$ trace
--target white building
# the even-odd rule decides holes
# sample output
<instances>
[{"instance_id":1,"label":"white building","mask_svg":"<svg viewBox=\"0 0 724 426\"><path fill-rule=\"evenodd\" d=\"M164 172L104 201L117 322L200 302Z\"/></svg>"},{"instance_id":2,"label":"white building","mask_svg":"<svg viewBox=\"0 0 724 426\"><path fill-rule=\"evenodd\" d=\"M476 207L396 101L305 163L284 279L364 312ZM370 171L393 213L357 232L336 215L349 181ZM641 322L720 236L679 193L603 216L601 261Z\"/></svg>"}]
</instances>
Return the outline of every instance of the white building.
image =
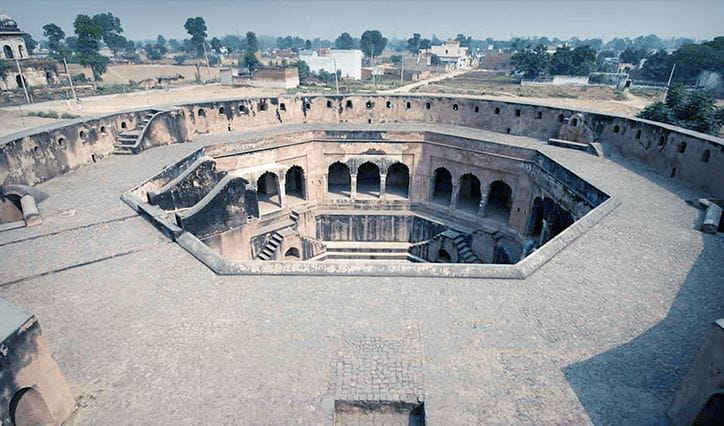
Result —
<instances>
[{"instance_id":1,"label":"white building","mask_svg":"<svg viewBox=\"0 0 724 426\"><path fill-rule=\"evenodd\" d=\"M0 44L2 47L2 52L0 58L5 59L20 59L27 58L28 54L23 36L24 33L19 29L15 20L6 15L0 15Z\"/></svg>"},{"instance_id":2,"label":"white building","mask_svg":"<svg viewBox=\"0 0 724 426\"><path fill-rule=\"evenodd\" d=\"M362 51L354 49L350 50L324 49L319 49L315 50L309 50L301 51L299 55L299 60L306 62L312 72L318 72L323 69L330 73L334 73L336 69L341 71L341 76L357 80L361 79Z\"/></svg>"},{"instance_id":3,"label":"white building","mask_svg":"<svg viewBox=\"0 0 724 426\"><path fill-rule=\"evenodd\" d=\"M471 59L468 54L468 47L460 47L460 42L456 40L449 40L441 45L433 45L426 52L427 55L433 55L437 56L441 64L445 65L449 69L464 69L471 66Z\"/></svg>"}]
</instances>

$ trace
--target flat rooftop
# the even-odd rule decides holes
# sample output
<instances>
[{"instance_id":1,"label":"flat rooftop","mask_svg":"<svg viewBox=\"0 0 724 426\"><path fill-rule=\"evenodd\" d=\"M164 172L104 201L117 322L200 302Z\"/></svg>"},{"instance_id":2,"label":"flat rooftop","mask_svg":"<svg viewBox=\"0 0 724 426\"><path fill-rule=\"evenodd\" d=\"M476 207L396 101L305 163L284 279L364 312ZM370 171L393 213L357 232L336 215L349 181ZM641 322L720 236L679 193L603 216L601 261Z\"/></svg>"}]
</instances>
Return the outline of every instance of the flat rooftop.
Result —
<instances>
[{"instance_id":1,"label":"flat rooftop","mask_svg":"<svg viewBox=\"0 0 724 426\"><path fill-rule=\"evenodd\" d=\"M39 205L44 224L0 233L0 296L35 314L79 405L67 424L170 423L331 424L335 399L386 396L424 396L426 419L431 424L527 423L666 423L665 412L709 324L724 314L724 236L703 234L695 228L700 212L684 202L702 195L615 155L603 159L582 152L547 145L540 140L454 126L412 125L286 125L198 138L191 142L154 148L135 156L112 156L37 186L51 196ZM621 202L618 207L525 280L353 277L218 276L136 214L119 196L172 162L205 145L318 128L335 129L431 130L538 149ZM389 381L369 380L369 365L388 373Z\"/></svg>"}]
</instances>

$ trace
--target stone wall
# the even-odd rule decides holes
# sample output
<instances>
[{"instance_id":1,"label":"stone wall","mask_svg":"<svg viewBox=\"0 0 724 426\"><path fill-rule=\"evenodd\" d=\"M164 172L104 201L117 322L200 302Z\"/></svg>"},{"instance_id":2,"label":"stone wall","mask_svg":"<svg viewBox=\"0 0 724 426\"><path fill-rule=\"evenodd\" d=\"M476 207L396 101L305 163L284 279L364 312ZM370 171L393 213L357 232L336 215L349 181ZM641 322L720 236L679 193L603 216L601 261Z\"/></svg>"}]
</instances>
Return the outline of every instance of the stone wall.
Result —
<instances>
[{"instance_id":1,"label":"stone wall","mask_svg":"<svg viewBox=\"0 0 724 426\"><path fill-rule=\"evenodd\" d=\"M554 107L458 97L416 96L374 96L355 95L351 96L328 96L255 98L187 104L166 113L169 117L159 121L158 128L143 145L149 147L161 143L182 142L200 134L219 133L285 123L404 123L451 124L543 139L557 137L562 124L577 112ZM724 146L721 139L662 124L636 119L583 112L584 124L593 131L595 141L613 146L625 156L650 166L660 173L686 182L700 189L705 196L724 197ZM3 138L0 156L0 180L4 183L39 183L87 162L88 149L80 151L85 157L80 160L65 152L76 148L51 146L58 137L65 137L69 145L75 146L73 134L82 126L95 127L99 123L112 124L124 119L129 120L133 113L126 112L41 130L33 130L20 137L16 135ZM106 154L113 149L108 147L97 153Z\"/></svg>"},{"instance_id":2,"label":"stone wall","mask_svg":"<svg viewBox=\"0 0 724 426\"><path fill-rule=\"evenodd\" d=\"M126 129L133 129L146 113L143 109L87 119L77 119L66 122L61 125L45 126L14 134L0 139L0 183L5 184L16 183L34 185L70 171L82 165L95 162L108 155L114 150L114 143L118 135Z\"/></svg>"}]
</instances>

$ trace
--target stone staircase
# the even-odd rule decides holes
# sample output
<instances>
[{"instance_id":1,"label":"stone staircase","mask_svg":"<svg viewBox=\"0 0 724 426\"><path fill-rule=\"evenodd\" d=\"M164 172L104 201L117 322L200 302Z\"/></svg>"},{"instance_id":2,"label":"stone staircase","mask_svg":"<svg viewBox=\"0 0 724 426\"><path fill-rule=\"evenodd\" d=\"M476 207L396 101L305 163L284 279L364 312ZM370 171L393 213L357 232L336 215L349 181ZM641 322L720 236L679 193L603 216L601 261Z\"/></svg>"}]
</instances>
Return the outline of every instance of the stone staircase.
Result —
<instances>
[{"instance_id":1,"label":"stone staircase","mask_svg":"<svg viewBox=\"0 0 724 426\"><path fill-rule=\"evenodd\" d=\"M461 263L483 263L481 259L474 254L466 242L465 238L462 234L458 234L453 240L458 252L458 257Z\"/></svg>"},{"instance_id":2,"label":"stone staircase","mask_svg":"<svg viewBox=\"0 0 724 426\"><path fill-rule=\"evenodd\" d=\"M280 233L275 231L271 235L270 237L261 251L257 256L257 260L272 260L276 252L279 248L284 237Z\"/></svg>"},{"instance_id":3,"label":"stone staircase","mask_svg":"<svg viewBox=\"0 0 724 426\"><path fill-rule=\"evenodd\" d=\"M155 114L161 111L159 110L155 110L147 110L144 116L138 123L135 129L125 131L119 134L114 145L115 148L113 153L117 155L130 155L135 154L133 149L139 140L143 135L144 130Z\"/></svg>"}]
</instances>

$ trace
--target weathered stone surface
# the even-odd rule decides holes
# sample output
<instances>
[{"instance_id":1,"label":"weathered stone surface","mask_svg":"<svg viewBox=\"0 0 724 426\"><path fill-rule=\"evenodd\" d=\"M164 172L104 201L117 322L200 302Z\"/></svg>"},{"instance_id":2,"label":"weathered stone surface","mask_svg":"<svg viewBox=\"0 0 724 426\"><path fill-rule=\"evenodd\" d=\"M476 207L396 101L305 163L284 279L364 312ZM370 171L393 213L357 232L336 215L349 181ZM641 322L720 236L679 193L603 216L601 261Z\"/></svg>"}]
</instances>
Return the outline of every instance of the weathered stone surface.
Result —
<instances>
[{"instance_id":1,"label":"weathered stone surface","mask_svg":"<svg viewBox=\"0 0 724 426\"><path fill-rule=\"evenodd\" d=\"M204 237L237 228L244 224L252 217L258 217L258 205L255 191L247 187L248 181L242 178L234 176L226 176L218 182L212 190L191 208L175 215L177 222L181 228L200 237Z\"/></svg>"},{"instance_id":2,"label":"weathered stone surface","mask_svg":"<svg viewBox=\"0 0 724 426\"><path fill-rule=\"evenodd\" d=\"M259 138L314 129L318 124L295 125L195 137L192 143L161 146L134 156L110 157L38 185L52 196L42 204L44 224L0 233L1 296L33 311L42 320L44 334L80 405L68 424L166 423L330 424L335 403L327 398L331 365L344 338L357 335L399 342L406 323L419 323L426 417L429 424L588 424L665 423L667 409L713 318L720 318L722 289L724 239L693 229L700 213L683 201L703 196L701 189L661 176L619 155L603 158L546 145L541 140L445 124L376 124L369 128L403 131L440 130L459 136L487 139L516 147L535 148L612 197L601 205L620 204L614 210L593 210L566 230L571 231L598 215L596 225L580 232L559 235L540 250L558 250L555 258L540 261L533 273L520 280L419 277L399 275L392 267L376 278L339 274L289 277L283 273L305 262L287 262L280 275L259 276L251 267L246 275L220 276L197 264L183 248L170 242L123 203L119 194L203 145ZM328 124L332 130L361 129L355 124ZM519 262L524 267L538 258L536 253ZM636 138L629 129L620 141Z\"/></svg>"},{"instance_id":3,"label":"weathered stone surface","mask_svg":"<svg viewBox=\"0 0 724 426\"><path fill-rule=\"evenodd\" d=\"M35 424L60 424L69 416L75 407L75 402L70 389L48 349L37 320L34 316L21 310L0 298L0 424L6 425Z\"/></svg>"}]
</instances>

